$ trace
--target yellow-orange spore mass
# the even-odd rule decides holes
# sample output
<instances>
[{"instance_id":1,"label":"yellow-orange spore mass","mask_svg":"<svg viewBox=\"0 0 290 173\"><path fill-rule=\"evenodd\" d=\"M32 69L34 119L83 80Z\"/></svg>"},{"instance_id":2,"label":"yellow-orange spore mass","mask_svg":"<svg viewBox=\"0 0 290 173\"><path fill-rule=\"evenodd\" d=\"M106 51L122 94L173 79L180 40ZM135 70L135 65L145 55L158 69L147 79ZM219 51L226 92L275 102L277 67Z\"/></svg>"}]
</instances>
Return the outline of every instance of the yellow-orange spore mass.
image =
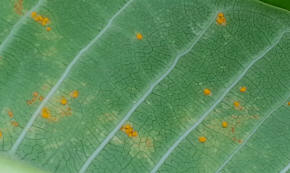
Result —
<instances>
[{"instance_id":1,"label":"yellow-orange spore mass","mask_svg":"<svg viewBox=\"0 0 290 173\"><path fill-rule=\"evenodd\" d=\"M235 100L234 105L237 109L238 108L240 107L240 102L236 101Z\"/></svg>"},{"instance_id":2,"label":"yellow-orange spore mass","mask_svg":"<svg viewBox=\"0 0 290 173\"><path fill-rule=\"evenodd\" d=\"M12 111L8 111L8 114L10 118L13 118L14 115Z\"/></svg>"},{"instance_id":3,"label":"yellow-orange spore mass","mask_svg":"<svg viewBox=\"0 0 290 173\"><path fill-rule=\"evenodd\" d=\"M226 19L224 15L225 14L221 12L219 13L218 14L216 20L217 24L222 25L226 25Z\"/></svg>"},{"instance_id":4,"label":"yellow-orange spore mass","mask_svg":"<svg viewBox=\"0 0 290 173\"><path fill-rule=\"evenodd\" d=\"M63 97L61 100L61 104L64 105L66 105L68 103L67 99Z\"/></svg>"},{"instance_id":5,"label":"yellow-orange spore mass","mask_svg":"<svg viewBox=\"0 0 290 173\"><path fill-rule=\"evenodd\" d=\"M37 97L39 95L38 92L34 92L33 95L35 97Z\"/></svg>"},{"instance_id":6,"label":"yellow-orange spore mass","mask_svg":"<svg viewBox=\"0 0 290 173\"><path fill-rule=\"evenodd\" d=\"M73 90L75 91L72 91L70 95L71 95L72 98L76 98L80 95L79 94L78 90Z\"/></svg>"},{"instance_id":7,"label":"yellow-orange spore mass","mask_svg":"<svg viewBox=\"0 0 290 173\"><path fill-rule=\"evenodd\" d=\"M46 28L47 32L51 31L51 27L48 27Z\"/></svg>"},{"instance_id":8,"label":"yellow-orange spore mass","mask_svg":"<svg viewBox=\"0 0 290 173\"><path fill-rule=\"evenodd\" d=\"M43 108L42 111L42 117L47 119L48 118L52 117L51 116L49 111L48 108Z\"/></svg>"},{"instance_id":9,"label":"yellow-orange spore mass","mask_svg":"<svg viewBox=\"0 0 290 173\"><path fill-rule=\"evenodd\" d=\"M240 88L240 92L246 92L247 88L244 86Z\"/></svg>"},{"instance_id":10,"label":"yellow-orange spore mass","mask_svg":"<svg viewBox=\"0 0 290 173\"><path fill-rule=\"evenodd\" d=\"M31 15L33 18L36 17L37 13L35 11L31 13Z\"/></svg>"},{"instance_id":11,"label":"yellow-orange spore mass","mask_svg":"<svg viewBox=\"0 0 290 173\"><path fill-rule=\"evenodd\" d=\"M136 36L136 37L138 40L142 40L143 39L143 35L141 33L137 33Z\"/></svg>"},{"instance_id":12,"label":"yellow-orange spore mass","mask_svg":"<svg viewBox=\"0 0 290 173\"><path fill-rule=\"evenodd\" d=\"M133 131L132 133L132 137L137 137L138 136L138 132L137 131Z\"/></svg>"},{"instance_id":13,"label":"yellow-orange spore mass","mask_svg":"<svg viewBox=\"0 0 290 173\"><path fill-rule=\"evenodd\" d=\"M1 130L0 133L0 138L2 138L3 134Z\"/></svg>"},{"instance_id":14,"label":"yellow-orange spore mass","mask_svg":"<svg viewBox=\"0 0 290 173\"><path fill-rule=\"evenodd\" d=\"M222 125L223 128L227 128L228 124L225 120L224 122L223 120Z\"/></svg>"},{"instance_id":15,"label":"yellow-orange spore mass","mask_svg":"<svg viewBox=\"0 0 290 173\"><path fill-rule=\"evenodd\" d=\"M202 143L206 142L207 138L206 140L206 137L202 136L200 138L199 136L199 141Z\"/></svg>"},{"instance_id":16,"label":"yellow-orange spore mass","mask_svg":"<svg viewBox=\"0 0 290 173\"><path fill-rule=\"evenodd\" d=\"M211 90L207 88L205 88L203 92L205 93L203 94L207 96L211 95Z\"/></svg>"}]
</instances>

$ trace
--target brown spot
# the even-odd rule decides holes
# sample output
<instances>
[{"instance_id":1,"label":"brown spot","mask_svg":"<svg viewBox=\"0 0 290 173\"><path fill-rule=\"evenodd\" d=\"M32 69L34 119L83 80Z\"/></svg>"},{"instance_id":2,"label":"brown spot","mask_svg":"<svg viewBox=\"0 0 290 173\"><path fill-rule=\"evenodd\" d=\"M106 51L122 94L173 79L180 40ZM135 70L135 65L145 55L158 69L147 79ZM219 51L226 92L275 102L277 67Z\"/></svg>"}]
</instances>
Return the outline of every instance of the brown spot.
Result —
<instances>
[{"instance_id":1,"label":"brown spot","mask_svg":"<svg viewBox=\"0 0 290 173\"><path fill-rule=\"evenodd\" d=\"M11 125L15 127L18 127L19 125L19 123L13 120L12 122L11 120Z\"/></svg>"},{"instance_id":2,"label":"brown spot","mask_svg":"<svg viewBox=\"0 0 290 173\"><path fill-rule=\"evenodd\" d=\"M39 101L43 101L44 97L42 96L40 96L39 99Z\"/></svg>"},{"instance_id":3,"label":"brown spot","mask_svg":"<svg viewBox=\"0 0 290 173\"><path fill-rule=\"evenodd\" d=\"M30 104L31 106L32 102L31 100L27 100L26 102L29 106Z\"/></svg>"},{"instance_id":4,"label":"brown spot","mask_svg":"<svg viewBox=\"0 0 290 173\"><path fill-rule=\"evenodd\" d=\"M14 7L15 12L19 15L23 15L23 0L19 0L15 2Z\"/></svg>"},{"instance_id":5,"label":"brown spot","mask_svg":"<svg viewBox=\"0 0 290 173\"><path fill-rule=\"evenodd\" d=\"M240 139L239 138L238 143L242 143L242 140Z\"/></svg>"},{"instance_id":6,"label":"brown spot","mask_svg":"<svg viewBox=\"0 0 290 173\"><path fill-rule=\"evenodd\" d=\"M10 118L13 118L14 115L12 111L8 111L8 114Z\"/></svg>"},{"instance_id":7,"label":"brown spot","mask_svg":"<svg viewBox=\"0 0 290 173\"><path fill-rule=\"evenodd\" d=\"M235 128L233 127L231 129L233 134L235 132Z\"/></svg>"}]
</instances>

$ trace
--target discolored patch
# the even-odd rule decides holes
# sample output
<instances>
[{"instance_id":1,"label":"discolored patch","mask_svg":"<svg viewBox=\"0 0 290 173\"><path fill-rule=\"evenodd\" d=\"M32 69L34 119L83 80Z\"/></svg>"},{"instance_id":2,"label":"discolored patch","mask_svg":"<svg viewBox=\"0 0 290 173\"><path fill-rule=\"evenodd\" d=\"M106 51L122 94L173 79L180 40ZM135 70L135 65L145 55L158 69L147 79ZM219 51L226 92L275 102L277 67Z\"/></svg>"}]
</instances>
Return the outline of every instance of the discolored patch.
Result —
<instances>
[{"instance_id":1,"label":"discolored patch","mask_svg":"<svg viewBox=\"0 0 290 173\"><path fill-rule=\"evenodd\" d=\"M12 122L11 120L11 125L15 127L18 127L19 125L19 123L14 120Z\"/></svg>"},{"instance_id":2,"label":"discolored patch","mask_svg":"<svg viewBox=\"0 0 290 173\"><path fill-rule=\"evenodd\" d=\"M23 15L23 0L17 0L14 5L14 8L15 12L19 15Z\"/></svg>"}]
</instances>

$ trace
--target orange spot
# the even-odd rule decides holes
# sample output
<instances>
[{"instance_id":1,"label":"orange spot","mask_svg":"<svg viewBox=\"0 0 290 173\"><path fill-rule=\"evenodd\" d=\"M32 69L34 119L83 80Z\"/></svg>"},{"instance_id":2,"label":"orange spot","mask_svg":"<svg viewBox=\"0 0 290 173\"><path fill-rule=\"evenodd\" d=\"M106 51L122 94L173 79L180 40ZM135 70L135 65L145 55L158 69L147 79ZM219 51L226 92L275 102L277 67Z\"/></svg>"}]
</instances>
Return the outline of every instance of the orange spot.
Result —
<instances>
[{"instance_id":1,"label":"orange spot","mask_svg":"<svg viewBox=\"0 0 290 173\"><path fill-rule=\"evenodd\" d=\"M71 95L72 98L77 98L79 96L79 92L77 90L73 90L75 91L72 91L70 95Z\"/></svg>"},{"instance_id":2,"label":"orange spot","mask_svg":"<svg viewBox=\"0 0 290 173\"><path fill-rule=\"evenodd\" d=\"M13 118L14 115L12 111L8 111L8 114L10 118Z\"/></svg>"},{"instance_id":3,"label":"orange spot","mask_svg":"<svg viewBox=\"0 0 290 173\"><path fill-rule=\"evenodd\" d=\"M0 138L2 138L3 134L1 130L0 133Z\"/></svg>"},{"instance_id":4,"label":"orange spot","mask_svg":"<svg viewBox=\"0 0 290 173\"><path fill-rule=\"evenodd\" d=\"M47 32L51 31L51 27L48 27L46 28Z\"/></svg>"},{"instance_id":5,"label":"orange spot","mask_svg":"<svg viewBox=\"0 0 290 173\"><path fill-rule=\"evenodd\" d=\"M217 24L222 25L226 25L226 18L225 18L223 13L221 12L219 13L218 14L216 20Z\"/></svg>"},{"instance_id":6,"label":"orange spot","mask_svg":"<svg viewBox=\"0 0 290 173\"><path fill-rule=\"evenodd\" d=\"M66 105L68 101L63 97L61 100L61 104L64 105Z\"/></svg>"},{"instance_id":7,"label":"orange spot","mask_svg":"<svg viewBox=\"0 0 290 173\"><path fill-rule=\"evenodd\" d=\"M240 107L240 102L236 101L235 100L234 105L237 109L238 108Z\"/></svg>"},{"instance_id":8,"label":"orange spot","mask_svg":"<svg viewBox=\"0 0 290 173\"><path fill-rule=\"evenodd\" d=\"M43 101L44 97L42 96L40 96L39 99L39 101Z\"/></svg>"},{"instance_id":9,"label":"orange spot","mask_svg":"<svg viewBox=\"0 0 290 173\"><path fill-rule=\"evenodd\" d=\"M207 96L211 95L211 90L207 88L205 88L203 92L205 93L203 94Z\"/></svg>"},{"instance_id":10,"label":"orange spot","mask_svg":"<svg viewBox=\"0 0 290 173\"><path fill-rule=\"evenodd\" d=\"M137 33L136 36L136 37L138 40L142 40L143 39L143 35L141 33Z\"/></svg>"},{"instance_id":11,"label":"orange spot","mask_svg":"<svg viewBox=\"0 0 290 173\"><path fill-rule=\"evenodd\" d=\"M235 128L233 126L231 130L232 130L232 134L233 133L235 132Z\"/></svg>"},{"instance_id":12,"label":"orange spot","mask_svg":"<svg viewBox=\"0 0 290 173\"><path fill-rule=\"evenodd\" d=\"M206 137L202 136L203 137L199 137L199 141L202 143L206 142L207 138L206 140Z\"/></svg>"},{"instance_id":13,"label":"orange spot","mask_svg":"<svg viewBox=\"0 0 290 173\"><path fill-rule=\"evenodd\" d=\"M31 15L34 19L37 15L37 14L35 11L31 13Z\"/></svg>"},{"instance_id":14,"label":"orange spot","mask_svg":"<svg viewBox=\"0 0 290 173\"><path fill-rule=\"evenodd\" d=\"M288 103L288 106L290 106L290 100Z\"/></svg>"},{"instance_id":15,"label":"orange spot","mask_svg":"<svg viewBox=\"0 0 290 173\"><path fill-rule=\"evenodd\" d=\"M46 16L43 20L43 21L47 23L49 20Z\"/></svg>"},{"instance_id":16,"label":"orange spot","mask_svg":"<svg viewBox=\"0 0 290 173\"><path fill-rule=\"evenodd\" d=\"M223 120L222 125L223 128L227 128L228 124L225 120L224 122Z\"/></svg>"},{"instance_id":17,"label":"orange spot","mask_svg":"<svg viewBox=\"0 0 290 173\"><path fill-rule=\"evenodd\" d=\"M34 92L33 95L35 97L37 97L39 95L38 92Z\"/></svg>"},{"instance_id":18,"label":"orange spot","mask_svg":"<svg viewBox=\"0 0 290 173\"><path fill-rule=\"evenodd\" d=\"M52 117L51 116L49 111L48 108L43 108L42 111L42 117L47 119L48 118Z\"/></svg>"},{"instance_id":19,"label":"orange spot","mask_svg":"<svg viewBox=\"0 0 290 173\"><path fill-rule=\"evenodd\" d=\"M138 136L138 132L137 131L133 131L132 133L132 137L137 137Z\"/></svg>"},{"instance_id":20,"label":"orange spot","mask_svg":"<svg viewBox=\"0 0 290 173\"><path fill-rule=\"evenodd\" d=\"M128 135L133 132L133 128L131 127L126 129L125 128L125 133Z\"/></svg>"},{"instance_id":21,"label":"orange spot","mask_svg":"<svg viewBox=\"0 0 290 173\"><path fill-rule=\"evenodd\" d=\"M19 123L15 121L11 121L11 125L15 127L18 127L19 125Z\"/></svg>"},{"instance_id":22,"label":"orange spot","mask_svg":"<svg viewBox=\"0 0 290 173\"><path fill-rule=\"evenodd\" d=\"M240 88L240 92L246 92L247 88L244 86Z\"/></svg>"}]
</instances>

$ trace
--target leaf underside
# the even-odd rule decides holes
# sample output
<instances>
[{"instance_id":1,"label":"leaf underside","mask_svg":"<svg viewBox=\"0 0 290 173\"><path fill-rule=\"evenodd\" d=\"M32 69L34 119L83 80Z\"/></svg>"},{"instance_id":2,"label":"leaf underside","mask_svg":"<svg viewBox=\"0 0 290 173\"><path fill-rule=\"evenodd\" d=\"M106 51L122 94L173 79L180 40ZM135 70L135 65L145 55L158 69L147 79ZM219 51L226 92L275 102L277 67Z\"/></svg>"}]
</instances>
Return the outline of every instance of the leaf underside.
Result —
<instances>
[{"instance_id":1,"label":"leaf underside","mask_svg":"<svg viewBox=\"0 0 290 173\"><path fill-rule=\"evenodd\" d=\"M87 0L0 0L0 130L2 135L0 139L0 150L45 171L58 173L97 172L192 172L202 173L213 172L243 173L260 172L267 173L288 171L290 161L290 108L287 104L290 100L290 14L285 11L267 6L256 1L244 0L133 0L129 1ZM49 32L31 17L32 10L50 19ZM124 124L130 124L138 133L138 137L130 137L119 128ZM216 22L218 12L223 12L227 24L221 25ZM43 118L41 114L43 108L49 110L51 118ZM202 92L207 87L212 93L208 96ZM72 97L73 90L80 92L77 98ZM202 136L206 137L206 142L202 143L197 139ZM224 120L229 124L227 128L221 127ZM135 37L138 32L144 37L140 40ZM242 85L247 88L246 92L239 92ZM67 104L60 104L63 98L67 99ZM236 101L241 104L238 108L233 105ZM40 101L39 96L43 96L44 100Z\"/></svg>"}]
</instances>

